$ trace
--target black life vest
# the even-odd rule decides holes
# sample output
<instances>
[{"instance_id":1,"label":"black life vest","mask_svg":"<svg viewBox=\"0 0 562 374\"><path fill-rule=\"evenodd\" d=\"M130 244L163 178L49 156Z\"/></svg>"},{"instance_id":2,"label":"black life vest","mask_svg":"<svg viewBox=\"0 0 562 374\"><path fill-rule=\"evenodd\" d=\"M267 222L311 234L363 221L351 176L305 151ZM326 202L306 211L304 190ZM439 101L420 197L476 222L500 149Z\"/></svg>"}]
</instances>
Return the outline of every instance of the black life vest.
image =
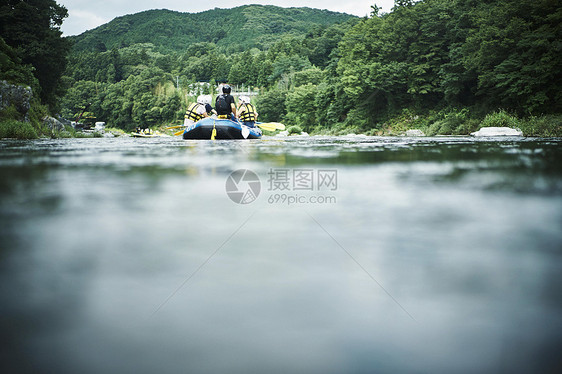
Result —
<instances>
[{"instance_id":1,"label":"black life vest","mask_svg":"<svg viewBox=\"0 0 562 374\"><path fill-rule=\"evenodd\" d=\"M188 108L185 115L185 118L194 121L192 122L196 122L203 118L203 115L197 113L197 109L203 104L197 103L192 103Z\"/></svg>"},{"instance_id":2,"label":"black life vest","mask_svg":"<svg viewBox=\"0 0 562 374\"><path fill-rule=\"evenodd\" d=\"M256 113L255 108L252 104L246 103L242 105L245 106L245 110L241 110L240 119L243 122L255 122L256 118Z\"/></svg>"},{"instance_id":3,"label":"black life vest","mask_svg":"<svg viewBox=\"0 0 562 374\"><path fill-rule=\"evenodd\" d=\"M223 94L218 96L216 100L215 109L219 115L223 115L228 114L231 112L231 108L229 104L226 100L226 95Z\"/></svg>"}]
</instances>

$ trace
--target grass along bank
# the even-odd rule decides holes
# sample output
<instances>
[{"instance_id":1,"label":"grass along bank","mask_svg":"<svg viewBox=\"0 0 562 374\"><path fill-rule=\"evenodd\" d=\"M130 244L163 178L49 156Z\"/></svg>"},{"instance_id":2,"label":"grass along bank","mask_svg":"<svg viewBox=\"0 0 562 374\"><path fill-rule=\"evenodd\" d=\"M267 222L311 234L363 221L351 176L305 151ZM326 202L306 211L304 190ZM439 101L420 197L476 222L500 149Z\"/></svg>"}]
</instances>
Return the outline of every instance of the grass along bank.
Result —
<instances>
[{"instance_id":1,"label":"grass along bank","mask_svg":"<svg viewBox=\"0 0 562 374\"><path fill-rule=\"evenodd\" d=\"M30 104L30 108L27 114L27 121L24 119L22 114L12 105L6 107L0 110L0 138L33 139L37 138L44 135L46 129L42 127L42 122L40 119L44 117L47 113L46 107L32 101Z\"/></svg>"},{"instance_id":2,"label":"grass along bank","mask_svg":"<svg viewBox=\"0 0 562 374\"><path fill-rule=\"evenodd\" d=\"M28 120L24 120L21 114L12 106L7 107L0 111L0 139L8 138L25 140L26 139L49 138L87 138L102 137L103 133L92 131L86 132L78 131L69 125L65 125L60 129L48 125L44 118L48 117L48 112L46 107L32 102L27 117ZM111 133L115 136L120 136L126 134L122 129L108 128L103 132Z\"/></svg>"},{"instance_id":3,"label":"grass along bank","mask_svg":"<svg viewBox=\"0 0 562 374\"><path fill-rule=\"evenodd\" d=\"M521 130L524 136L535 137L562 137L562 114L556 114L521 118L506 111L501 110L482 116L473 115L467 107L460 110L446 110L419 115L405 109L401 115L386 121L373 128L363 128L350 118L344 122L336 124L330 127L317 125L311 128L304 129L300 125L292 123L288 118L285 122L289 135L297 135L306 130L311 135L336 135L359 134L385 136L402 136L409 130L421 130L426 136L447 135L468 135L484 127L507 127ZM22 121L21 116L12 106L0 111L0 138L30 139L43 138L85 138L100 137L104 135L97 132L84 132L75 130L72 126L66 125L62 130L57 130L50 127L42 120L47 114L46 107L34 104L29 111L29 121ZM158 130L165 134L171 135L179 130L165 130L170 123L151 126L151 130ZM110 133L117 137L127 135L126 131L116 128L106 128L104 133ZM267 135L275 135L275 133L263 132Z\"/></svg>"},{"instance_id":4,"label":"grass along bank","mask_svg":"<svg viewBox=\"0 0 562 374\"><path fill-rule=\"evenodd\" d=\"M426 136L447 135L468 135L484 127L506 127L520 129L524 136L535 137L562 137L562 114L558 114L539 116L530 116L524 119L501 110L491 113L483 117L471 114L469 109L451 110L435 112L421 115L415 114L405 109L401 115L388 120L371 129L355 125L351 120L328 127L315 127L310 131L311 135L336 135L359 134L383 136L402 136L409 130L421 130Z\"/></svg>"},{"instance_id":5,"label":"grass along bank","mask_svg":"<svg viewBox=\"0 0 562 374\"><path fill-rule=\"evenodd\" d=\"M330 127L318 125L311 128L295 124L289 119L283 117L279 122L283 122L286 126L288 135L300 135L303 131L313 135L322 135L335 136L353 134L363 134L371 136L402 136L409 130L421 130L426 136L449 135L466 136L484 127L506 127L520 129L526 137L562 137L562 114L538 116L532 116L525 118L521 118L501 110L487 115L483 117L472 115L469 110L467 108L460 110L451 110L419 115L413 114L406 109L402 114L383 123L374 128L365 128L350 120L336 124ZM159 131L165 134L172 135L182 129L166 130L167 126L180 124L179 120L172 123L168 123L149 127L154 131ZM279 132L263 131L265 135L275 135Z\"/></svg>"}]
</instances>

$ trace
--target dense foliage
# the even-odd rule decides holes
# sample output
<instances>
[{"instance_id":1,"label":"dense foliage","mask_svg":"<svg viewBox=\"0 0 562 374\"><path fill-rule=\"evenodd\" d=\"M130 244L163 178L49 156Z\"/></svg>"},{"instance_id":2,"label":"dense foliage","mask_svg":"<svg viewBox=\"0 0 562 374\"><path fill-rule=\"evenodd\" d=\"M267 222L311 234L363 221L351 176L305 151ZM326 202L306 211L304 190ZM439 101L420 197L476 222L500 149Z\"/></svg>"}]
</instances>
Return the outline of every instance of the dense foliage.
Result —
<instances>
[{"instance_id":1,"label":"dense foliage","mask_svg":"<svg viewBox=\"0 0 562 374\"><path fill-rule=\"evenodd\" d=\"M39 90L39 83L33 72L33 67L30 65L23 64L21 59L16 51L6 43L0 35L0 75L1 79L11 83L20 84L24 84L32 87L36 90Z\"/></svg>"},{"instance_id":2,"label":"dense foliage","mask_svg":"<svg viewBox=\"0 0 562 374\"><path fill-rule=\"evenodd\" d=\"M324 78L323 70L330 66L334 71L337 57L333 52L344 34L358 19L352 16L305 8L284 9L277 7L252 5L226 10L218 9L193 15L167 11L151 11L119 18L106 25L75 38L76 46L70 57L65 80L70 88L62 102L64 116L70 118L87 106L99 119L117 127L129 129L139 126L151 126L181 118L189 100L198 93L214 94L217 81L227 81L241 89L271 90L270 97L279 97L282 101L272 102L273 110L266 109L269 97L263 96L264 107L262 118L280 119L285 115L285 94L276 95L273 89L279 86L282 92L308 82L319 84ZM177 19L197 19L202 16L198 31L230 26L235 30L214 43L202 38L181 39L187 36L178 32ZM162 38L162 27L147 34L144 29L156 21L173 24L174 34ZM113 29L126 19L130 26L130 32L118 34Z\"/></svg>"},{"instance_id":3,"label":"dense foliage","mask_svg":"<svg viewBox=\"0 0 562 374\"><path fill-rule=\"evenodd\" d=\"M101 52L115 48L121 48L140 43L152 43L158 51L164 53L184 53L188 46L198 43L214 43L229 53L238 52L252 48L269 49L278 39L288 35L302 35L315 25L328 25L347 21L354 16L323 10L304 8L284 8L273 6L250 5L227 9L216 9L198 13L183 13L167 10L152 10L116 18L111 22L72 38L75 43L75 51L94 51Z\"/></svg>"},{"instance_id":4,"label":"dense foliage","mask_svg":"<svg viewBox=\"0 0 562 374\"><path fill-rule=\"evenodd\" d=\"M122 128L153 125L180 119L187 102L198 93L212 93L215 82L226 81L243 89L259 89L258 108L263 120L283 121L290 125L298 125L307 131L336 131L341 128L379 132L390 123L409 122L411 126L424 126L418 118L424 118L429 133L468 133L479 125L473 120L501 110L520 117L562 113L562 100L560 86L562 82L561 35L562 8L556 0L527 1L523 0L421 0L396 0L392 13L381 14L375 5L371 17L360 19L340 14L304 8L292 9L255 5L190 14L167 11L150 11L119 18L105 25L74 38L77 46L70 57L66 80L71 88L63 100L64 114L69 117L87 105L100 119ZM206 86L195 82L210 82Z\"/></svg>"},{"instance_id":5,"label":"dense foliage","mask_svg":"<svg viewBox=\"0 0 562 374\"><path fill-rule=\"evenodd\" d=\"M484 112L501 108L521 115L561 112L562 99L559 87L562 82L561 33L562 9L557 1L547 0L531 2L523 0L502 1L426 0L414 4L410 1L404 1L389 14L364 20L345 35L340 47L342 55L338 70L342 87L355 110L373 127L377 121L407 108L418 112L430 109L457 108L465 105Z\"/></svg>"},{"instance_id":6,"label":"dense foliage","mask_svg":"<svg viewBox=\"0 0 562 374\"><path fill-rule=\"evenodd\" d=\"M66 56L70 49L70 42L61 36L60 27L68 11L53 0L3 0L0 4L0 70L2 78L14 83L24 83L32 86L39 95L42 102L54 108L63 91L61 84L61 77L66 67Z\"/></svg>"}]
</instances>

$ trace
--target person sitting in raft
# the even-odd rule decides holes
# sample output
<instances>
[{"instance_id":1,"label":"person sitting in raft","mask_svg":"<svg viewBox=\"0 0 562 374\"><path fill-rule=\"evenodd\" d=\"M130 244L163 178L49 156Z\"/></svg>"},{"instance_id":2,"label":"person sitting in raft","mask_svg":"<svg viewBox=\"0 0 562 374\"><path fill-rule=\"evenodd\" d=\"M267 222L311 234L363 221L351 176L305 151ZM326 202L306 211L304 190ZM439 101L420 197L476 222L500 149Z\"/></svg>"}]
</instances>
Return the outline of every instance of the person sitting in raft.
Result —
<instances>
[{"instance_id":1,"label":"person sitting in raft","mask_svg":"<svg viewBox=\"0 0 562 374\"><path fill-rule=\"evenodd\" d=\"M228 85L223 85L223 93L217 96L215 103L215 109L218 115L218 118L222 119L226 119L228 118L234 121L236 120L236 107L235 102L233 96L230 95L231 91L231 87Z\"/></svg>"},{"instance_id":2,"label":"person sitting in raft","mask_svg":"<svg viewBox=\"0 0 562 374\"><path fill-rule=\"evenodd\" d=\"M203 100L205 107L206 112L208 116L214 115L218 114L217 113L213 108L211 105L212 100L212 96L210 95L201 95L203 96Z\"/></svg>"},{"instance_id":3,"label":"person sitting in raft","mask_svg":"<svg viewBox=\"0 0 562 374\"><path fill-rule=\"evenodd\" d=\"M250 97L246 96L240 96L239 101L238 112L239 118L243 125L250 127L255 127L255 121L257 120L258 114L254 106L250 102Z\"/></svg>"},{"instance_id":4,"label":"person sitting in raft","mask_svg":"<svg viewBox=\"0 0 562 374\"><path fill-rule=\"evenodd\" d=\"M203 118L207 117L214 111L210 104L211 100L211 95L201 95L197 97L197 102L190 104L186 112L184 122L184 126L189 126Z\"/></svg>"}]
</instances>

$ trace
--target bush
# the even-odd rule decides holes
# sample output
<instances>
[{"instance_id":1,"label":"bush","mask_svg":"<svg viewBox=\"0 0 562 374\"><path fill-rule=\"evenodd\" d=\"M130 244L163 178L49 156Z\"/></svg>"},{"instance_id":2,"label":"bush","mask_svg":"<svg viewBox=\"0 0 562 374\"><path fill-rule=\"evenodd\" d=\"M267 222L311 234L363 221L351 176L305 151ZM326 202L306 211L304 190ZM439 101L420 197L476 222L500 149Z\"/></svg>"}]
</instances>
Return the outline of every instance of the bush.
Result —
<instances>
[{"instance_id":1,"label":"bush","mask_svg":"<svg viewBox=\"0 0 562 374\"><path fill-rule=\"evenodd\" d=\"M309 83L302 86L295 88L287 94L286 101L286 106L287 112L286 119L289 124L293 124L301 126L307 131L311 131L317 123L316 118L316 105L315 107L316 86Z\"/></svg>"},{"instance_id":2,"label":"bush","mask_svg":"<svg viewBox=\"0 0 562 374\"><path fill-rule=\"evenodd\" d=\"M38 138L37 132L31 124L32 123L12 120L8 120L6 121L0 122L0 138L5 138L28 139L34 139Z\"/></svg>"},{"instance_id":3,"label":"bush","mask_svg":"<svg viewBox=\"0 0 562 374\"><path fill-rule=\"evenodd\" d=\"M333 126L334 131L336 131L336 134L341 134L358 133L362 132L362 129L369 129L369 121L363 110L355 108L350 110L344 122L343 121L344 128L340 128L339 126Z\"/></svg>"},{"instance_id":4,"label":"bush","mask_svg":"<svg viewBox=\"0 0 562 374\"><path fill-rule=\"evenodd\" d=\"M516 117L509 114L503 110L498 111L500 112L495 112L487 115L481 123L479 127L502 127L519 128L521 125L521 121Z\"/></svg>"},{"instance_id":5,"label":"bush","mask_svg":"<svg viewBox=\"0 0 562 374\"><path fill-rule=\"evenodd\" d=\"M430 136L439 135L467 135L474 131L476 131L479 125L479 121L470 117L470 111L466 108L464 108L459 110L453 109L438 112L428 121L432 124L427 127L426 135Z\"/></svg>"},{"instance_id":6,"label":"bush","mask_svg":"<svg viewBox=\"0 0 562 374\"><path fill-rule=\"evenodd\" d=\"M260 117L260 121L267 122L279 121L283 121L286 114L286 108L285 101L286 103L287 92L283 91L273 90L264 93L257 97L255 104Z\"/></svg>"},{"instance_id":7,"label":"bush","mask_svg":"<svg viewBox=\"0 0 562 374\"><path fill-rule=\"evenodd\" d=\"M11 105L1 110L0 111L0 121L1 121L15 120L22 119L22 116L13 105Z\"/></svg>"},{"instance_id":8,"label":"bush","mask_svg":"<svg viewBox=\"0 0 562 374\"><path fill-rule=\"evenodd\" d=\"M540 117L532 117L526 120L520 122L520 128L525 136L548 137L562 137L562 115L547 115Z\"/></svg>"},{"instance_id":9,"label":"bush","mask_svg":"<svg viewBox=\"0 0 562 374\"><path fill-rule=\"evenodd\" d=\"M467 119L462 123L457 127L457 128L453 130L453 135L468 135L478 130L479 125L479 121L476 119Z\"/></svg>"},{"instance_id":10,"label":"bush","mask_svg":"<svg viewBox=\"0 0 562 374\"><path fill-rule=\"evenodd\" d=\"M296 125L294 125L289 127L288 126L287 130L289 134L289 135L296 134L300 135L303 131L303 130L300 126Z\"/></svg>"}]
</instances>

